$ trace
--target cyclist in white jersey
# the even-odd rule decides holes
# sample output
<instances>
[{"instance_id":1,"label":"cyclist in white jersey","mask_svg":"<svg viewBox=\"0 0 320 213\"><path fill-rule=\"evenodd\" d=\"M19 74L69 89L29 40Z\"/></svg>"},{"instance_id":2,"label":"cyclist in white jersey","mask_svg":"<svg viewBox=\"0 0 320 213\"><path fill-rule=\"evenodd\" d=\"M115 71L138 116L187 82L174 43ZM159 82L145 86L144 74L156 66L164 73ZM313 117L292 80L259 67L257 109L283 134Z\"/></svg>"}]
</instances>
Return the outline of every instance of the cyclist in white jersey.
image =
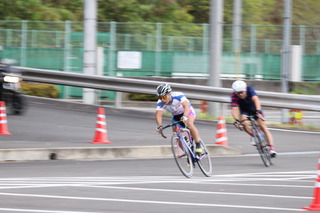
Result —
<instances>
[{"instance_id":1,"label":"cyclist in white jersey","mask_svg":"<svg viewBox=\"0 0 320 213\"><path fill-rule=\"evenodd\" d=\"M156 114L157 132L162 131L162 119L163 111L165 110L169 111L172 115L173 122L181 120L185 122L190 130L192 136L196 143L196 153L201 155L205 151L200 147L200 143L201 139L198 131L194 123L196 115L194 109L189 101L186 97L182 92L171 92L172 90L169 84L162 84L157 87L157 94L159 99L157 103Z\"/></svg>"}]
</instances>

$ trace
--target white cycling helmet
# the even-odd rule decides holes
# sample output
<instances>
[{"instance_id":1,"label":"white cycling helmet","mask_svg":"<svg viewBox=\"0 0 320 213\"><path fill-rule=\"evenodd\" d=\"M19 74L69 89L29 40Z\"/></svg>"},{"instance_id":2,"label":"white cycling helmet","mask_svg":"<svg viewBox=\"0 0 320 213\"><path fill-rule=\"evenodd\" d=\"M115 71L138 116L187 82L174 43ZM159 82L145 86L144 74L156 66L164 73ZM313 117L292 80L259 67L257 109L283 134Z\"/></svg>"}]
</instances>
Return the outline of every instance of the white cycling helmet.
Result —
<instances>
[{"instance_id":1,"label":"white cycling helmet","mask_svg":"<svg viewBox=\"0 0 320 213\"><path fill-rule=\"evenodd\" d=\"M232 88L235 92L237 92L246 91L247 85L244 81L238 80L234 82L233 81Z\"/></svg>"},{"instance_id":2,"label":"white cycling helmet","mask_svg":"<svg viewBox=\"0 0 320 213\"><path fill-rule=\"evenodd\" d=\"M158 96L163 96L171 92L172 90L169 84L162 84L157 87L157 91L156 91Z\"/></svg>"}]
</instances>

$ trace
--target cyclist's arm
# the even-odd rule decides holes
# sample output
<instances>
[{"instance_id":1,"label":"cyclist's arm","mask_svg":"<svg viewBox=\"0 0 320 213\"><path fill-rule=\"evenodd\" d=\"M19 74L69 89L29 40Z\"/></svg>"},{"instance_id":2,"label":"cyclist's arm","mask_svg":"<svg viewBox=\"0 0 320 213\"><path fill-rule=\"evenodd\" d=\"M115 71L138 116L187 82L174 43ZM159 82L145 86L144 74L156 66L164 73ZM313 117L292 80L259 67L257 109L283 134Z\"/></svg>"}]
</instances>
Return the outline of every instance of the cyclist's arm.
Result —
<instances>
[{"instance_id":1,"label":"cyclist's arm","mask_svg":"<svg viewBox=\"0 0 320 213\"><path fill-rule=\"evenodd\" d=\"M190 111L190 107L189 106L188 101L184 101L181 103L184 109L184 115L188 116Z\"/></svg>"},{"instance_id":2,"label":"cyclist's arm","mask_svg":"<svg viewBox=\"0 0 320 213\"><path fill-rule=\"evenodd\" d=\"M231 107L231 112L232 116L234 119L235 120L240 120L239 113L239 107L237 106L235 107Z\"/></svg>"},{"instance_id":3,"label":"cyclist's arm","mask_svg":"<svg viewBox=\"0 0 320 213\"><path fill-rule=\"evenodd\" d=\"M253 102L255 103L255 107L257 111L260 110L261 110L261 106L259 98L256 94L255 96L252 97Z\"/></svg>"},{"instance_id":4,"label":"cyclist's arm","mask_svg":"<svg viewBox=\"0 0 320 213\"><path fill-rule=\"evenodd\" d=\"M162 117L163 111L161 110L157 110L156 113L156 122L157 126L162 125Z\"/></svg>"}]
</instances>

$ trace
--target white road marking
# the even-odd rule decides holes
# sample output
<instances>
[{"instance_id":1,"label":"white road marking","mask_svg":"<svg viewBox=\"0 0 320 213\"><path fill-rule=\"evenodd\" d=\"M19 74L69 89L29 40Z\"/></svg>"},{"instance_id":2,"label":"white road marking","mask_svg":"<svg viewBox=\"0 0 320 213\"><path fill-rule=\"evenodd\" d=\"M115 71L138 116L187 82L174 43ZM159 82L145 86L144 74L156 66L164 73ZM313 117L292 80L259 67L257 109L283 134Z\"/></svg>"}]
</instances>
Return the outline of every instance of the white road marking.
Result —
<instances>
[{"instance_id":1,"label":"white road marking","mask_svg":"<svg viewBox=\"0 0 320 213\"><path fill-rule=\"evenodd\" d=\"M161 201L143 200L123 199L101 198L82 197L66 196L44 195L34 194L30 194L8 193L0 193L0 195L12 196L31 197L45 198L60 199L65 199L82 200L101 201L118 202L137 203L152 204L173 205L193 206L212 207L222 207L235 208L256 209L272 210L287 211L307 211L302 209L284 208L271 207L255 206L235 205L213 204L202 203L198 203L172 202Z\"/></svg>"},{"instance_id":2,"label":"white road marking","mask_svg":"<svg viewBox=\"0 0 320 213\"><path fill-rule=\"evenodd\" d=\"M290 132L300 133L309 134L320 134L320 132L318 131L305 131L295 130L285 129L271 128L267 128L270 130L275 131Z\"/></svg>"},{"instance_id":3,"label":"white road marking","mask_svg":"<svg viewBox=\"0 0 320 213\"><path fill-rule=\"evenodd\" d=\"M1 211L10 212L24 212L41 213L99 213L97 212L87 212L71 211L62 211L48 210L44 210L28 209L24 209L8 208L0 208L0 213Z\"/></svg>"},{"instance_id":4,"label":"white road marking","mask_svg":"<svg viewBox=\"0 0 320 213\"><path fill-rule=\"evenodd\" d=\"M155 191L156 192L184 194L186 193L193 194L203 194L227 196L240 196L267 197L270 199L289 199L300 200L306 200L307 205L313 197L280 195L233 192L202 191L174 189L150 188L123 186L119 186L127 183L127 185L160 183L195 184L212 184L248 186L270 187L305 188L310 188L314 187L314 183L316 176L316 171L292 171L290 172L274 172L252 173L229 174L223 175L215 175L209 178L195 177L191 179L187 179L182 177L172 176L141 176L119 177L47 177L25 178L4 178L0 179L0 189L9 189L49 187L81 187L104 188L118 190ZM112 198L82 197L39 194L0 192L0 196L31 197L52 199L81 200L90 200L108 202L133 203L149 204L172 205L190 206L213 207L232 208L274 210L291 212L300 211L307 211L299 208L288 208L245 205L239 205L212 203L196 203L152 200ZM73 213L72 211L38 210L7 208L0 208L0 211L11 212L58 213ZM272 184L273 179L274 181L292 182L292 185ZM266 186L265 180L270 180ZM85 213L94 213L92 212L82 212ZM242 183L247 181L250 183ZM262 181L260 185L258 181Z\"/></svg>"},{"instance_id":5,"label":"white road marking","mask_svg":"<svg viewBox=\"0 0 320 213\"><path fill-rule=\"evenodd\" d=\"M146 188L128 187L108 186L84 186L87 187L106 188L116 189L129 190L149 191L165 192L184 193L204 194L224 195L246 196L261 197L283 198L298 199L312 199L312 197L293 196L279 195L260 194L244 193L221 192L202 191L186 190L172 190L168 189L152 188Z\"/></svg>"},{"instance_id":6,"label":"white road marking","mask_svg":"<svg viewBox=\"0 0 320 213\"><path fill-rule=\"evenodd\" d=\"M281 156L284 155L301 155L316 154L320 154L320 151L305 151L303 152L277 152L277 155ZM259 154L257 153L253 153L255 154L244 154L244 156L259 156Z\"/></svg>"}]
</instances>

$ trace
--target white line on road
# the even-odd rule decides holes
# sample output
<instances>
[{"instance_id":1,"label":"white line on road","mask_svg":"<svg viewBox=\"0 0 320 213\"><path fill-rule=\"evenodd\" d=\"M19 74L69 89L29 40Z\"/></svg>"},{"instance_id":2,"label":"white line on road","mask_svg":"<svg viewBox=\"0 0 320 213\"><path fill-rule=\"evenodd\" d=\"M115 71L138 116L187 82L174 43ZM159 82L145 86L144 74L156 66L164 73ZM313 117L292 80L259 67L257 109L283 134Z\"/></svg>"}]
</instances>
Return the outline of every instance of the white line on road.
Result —
<instances>
[{"instance_id":1,"label":"white line on road","mask_svg":"<svg viewBox=\"0 0 320 213\"><path fill-rule=\"evenodd\" d=\"M282 156L287 155L301 155L316 154L320 154L320 151L305 151L303 152L279 152L276 154L280 156L284 155ZM253 154L244 154L244 156L260 156L257 152L257 154L255 153Z\"/></svg>"},{"instance_id":2,"label":"white line on road","mask_svg":"<svg viewBox=\"0 0 320 213\"><path fill-rule=\"evenodd\" d=\"M7 211L12 212L24 212L41 213L99 213L97 212L87 212L71 211L63 211L47 210L42 210L28 209L24 209L8 208L0 208L0 212L2 211L9 212Z\"/></svg>"},{"instance_id":3,"label":"white line on road","mask_svg":"<svg viewBox=\"0 0 320 213\"><path fill-rule=\"evenodd\" d=\"M100 198L81 197L67 196L42 195L38 194L30 194L8 193L0 193L0 195L9 196L31 197L46 198L59 199L63 199L84 200L104 201L115 202L119 202L136 203L153 204L174 205L193 206L214 207L222 207L235 208L256 209L272 210L287 211L307 211L302 209L284 208L269 207L257 206L234 205L214 204L200 203L196 203L174 202L158 201L146 200L142 200L122 199Z\"/></svg>"},{"instance_id":4,"label":"white line on road","mask_svg":"<svg viewBox=\"0 0 320 213\"><path fill-rule=\"evenodd\" d=\"M312 197L293 196L279 195L260 194L244 193L221 192L204 191L184 190L174 190L168 189L152 188L148 188L128 187L108 186L85 186L84 184L84 187L107 188L114 189L130 190L149 191L165 192L184 193L204 194L224 195L246 196L261 197L283 198L298 199L312 199Z\"/></svg>"},{"instance_id":5,"label":"white line on road","mask_svg":"<svg viewBox=\"0 0 320 213\"><path fill-rule=\"evenodd\" d=\"M320 134L320 132L318 131L303 131L295 130L285 129L271 128L267 128L270 130L276 131L291 132L301 133L310 134Z\"/></svg>"}]
</instances>

